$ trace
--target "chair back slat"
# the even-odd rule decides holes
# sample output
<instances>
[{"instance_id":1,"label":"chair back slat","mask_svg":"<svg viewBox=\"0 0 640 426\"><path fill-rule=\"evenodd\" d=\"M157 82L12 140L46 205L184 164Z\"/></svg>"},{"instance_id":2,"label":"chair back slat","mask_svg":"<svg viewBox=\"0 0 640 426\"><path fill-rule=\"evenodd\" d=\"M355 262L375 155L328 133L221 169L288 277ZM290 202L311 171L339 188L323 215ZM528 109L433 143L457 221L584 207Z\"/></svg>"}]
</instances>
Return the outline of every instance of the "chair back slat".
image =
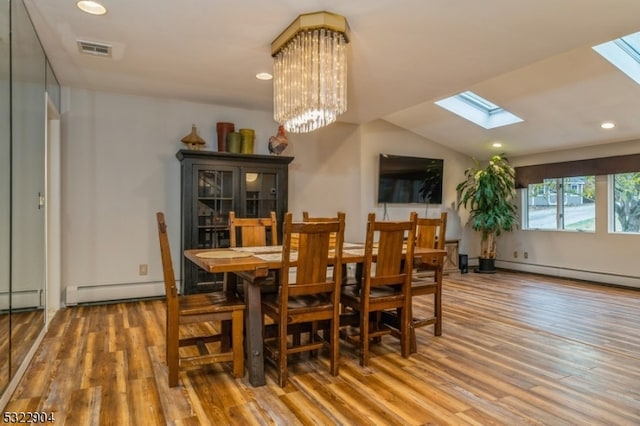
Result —
<instances>
[{"instance_id":1,"label":"chair back slat","mask_svg":"<svg viewBox=\"0 0 640 426\"><path fill-rule=\"evenodd\" d=\"M334 221L337 219L334 217L311 217L308 211L303 211L303 222L327 222ZM329 244L330 248L335 248L336 244L336 233L332 232L330 236ZM346 222L345 225L346 227Z\"/></svg>"},{"instance_id":2,"label":"chair back slat","mask_svg":"<svg viewBox=\"0 0 640 426\"><path fill-rule=\"evenodd\" d=\"M230 239L230 247L250 247L272 245L278 245L277 222L276 213L272 211L269 218L237 218L234 211L229 213Z\"/></svg>"},{"instance_id":3,"label":"chair back slat","mask_svg":"<svg viewBox=\"0 0 640 426\"><path fill-rule=\"evenodd\" d=\"M439 218L417 218L417 225L416 246L440 249L444 249L445 245L445 240L447 216L447 212L442 212Z\"/></svg>"}]
</instances>

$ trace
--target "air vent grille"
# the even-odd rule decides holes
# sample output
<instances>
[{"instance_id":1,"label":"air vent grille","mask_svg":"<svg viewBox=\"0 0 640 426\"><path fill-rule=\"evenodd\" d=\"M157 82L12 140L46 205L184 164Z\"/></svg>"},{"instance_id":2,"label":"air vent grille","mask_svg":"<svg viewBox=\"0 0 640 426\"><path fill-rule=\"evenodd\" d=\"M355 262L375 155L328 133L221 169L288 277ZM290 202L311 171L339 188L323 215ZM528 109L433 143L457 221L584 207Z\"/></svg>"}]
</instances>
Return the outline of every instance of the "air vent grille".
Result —
<instances>
[{"instance_id":1,"label":"air vent grille","mask_svg":"<svg viewBox=\"0 0 640 426\"><path fill-rule=\"evenodd\" d=\"M78 46L81 53L88 54L96 56L111 57L112 53L112 46L88 41L78 40Z\"/></svg>"}]
</instances>

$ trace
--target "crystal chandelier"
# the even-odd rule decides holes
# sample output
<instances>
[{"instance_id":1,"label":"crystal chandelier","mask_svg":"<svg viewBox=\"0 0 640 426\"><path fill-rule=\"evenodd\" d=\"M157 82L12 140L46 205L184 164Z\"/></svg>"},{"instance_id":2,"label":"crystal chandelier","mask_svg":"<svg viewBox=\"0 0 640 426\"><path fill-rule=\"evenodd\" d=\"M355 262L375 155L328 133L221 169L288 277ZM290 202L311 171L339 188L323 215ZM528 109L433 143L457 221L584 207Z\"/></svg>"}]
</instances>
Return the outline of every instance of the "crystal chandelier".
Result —
<instances>
[{"instance_id":1,"label":"crystal chandelier","mask_svg":"<svg viewBox=\"0 0 640 426\"><path fill-rule=\"evenodd\" d=\"M296 133L310 132L334 122L339 115L347 110L347 61L348 25L345 17L325 11L300 15L272 44L272 55L274 59L274 119L284 127L286 131Z\"/></svg>"}]
</instances>

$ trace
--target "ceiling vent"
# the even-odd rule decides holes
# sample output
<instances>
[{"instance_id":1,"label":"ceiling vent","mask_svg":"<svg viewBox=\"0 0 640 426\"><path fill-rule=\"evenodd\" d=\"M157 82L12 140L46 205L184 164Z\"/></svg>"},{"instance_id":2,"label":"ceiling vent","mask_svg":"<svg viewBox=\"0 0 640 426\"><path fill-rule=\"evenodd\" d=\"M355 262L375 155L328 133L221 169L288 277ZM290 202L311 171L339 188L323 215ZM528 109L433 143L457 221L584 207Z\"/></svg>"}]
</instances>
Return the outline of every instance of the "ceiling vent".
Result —
<instances>
[{"instance_id":1,"label":"ceiling vent","mask_svg":"<svg viewBox=\"0 0 640 426\"><path fill-rule=\"evenodd\" d=\"M78 47L81 53L97 56L108 57L112 56L112 45L101 44L99 43L80 40L77 40Z\"/></svg>"}]
</instances>

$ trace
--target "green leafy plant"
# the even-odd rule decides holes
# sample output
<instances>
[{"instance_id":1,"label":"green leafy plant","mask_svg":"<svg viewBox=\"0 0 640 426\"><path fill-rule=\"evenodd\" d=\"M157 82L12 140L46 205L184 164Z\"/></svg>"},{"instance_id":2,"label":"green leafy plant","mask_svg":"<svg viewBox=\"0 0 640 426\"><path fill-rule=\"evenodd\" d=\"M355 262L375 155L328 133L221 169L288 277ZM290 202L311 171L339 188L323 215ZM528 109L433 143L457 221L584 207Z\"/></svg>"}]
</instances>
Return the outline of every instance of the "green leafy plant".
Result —
<instances>
[{"instance_id":1,"label":"green leafy plant","mask_svg":"<svg viewBox=\"0 0 640 426\"><path fill-rule=\"evenodd\" d=\"M458 207L462 205L469 210L469 222L473 230L481 232L481 259L496 259L496 238L504 231L511 231L518 226L518 218L517 207L513 201L516 195L515 184L515 170L509 163L508 159L502 155L494 155L486 167L482 167L478 160L474 158L475 166L465 170L465 180L457 185L456 189L458 194Z\"/></svg>"}]
</instances>

